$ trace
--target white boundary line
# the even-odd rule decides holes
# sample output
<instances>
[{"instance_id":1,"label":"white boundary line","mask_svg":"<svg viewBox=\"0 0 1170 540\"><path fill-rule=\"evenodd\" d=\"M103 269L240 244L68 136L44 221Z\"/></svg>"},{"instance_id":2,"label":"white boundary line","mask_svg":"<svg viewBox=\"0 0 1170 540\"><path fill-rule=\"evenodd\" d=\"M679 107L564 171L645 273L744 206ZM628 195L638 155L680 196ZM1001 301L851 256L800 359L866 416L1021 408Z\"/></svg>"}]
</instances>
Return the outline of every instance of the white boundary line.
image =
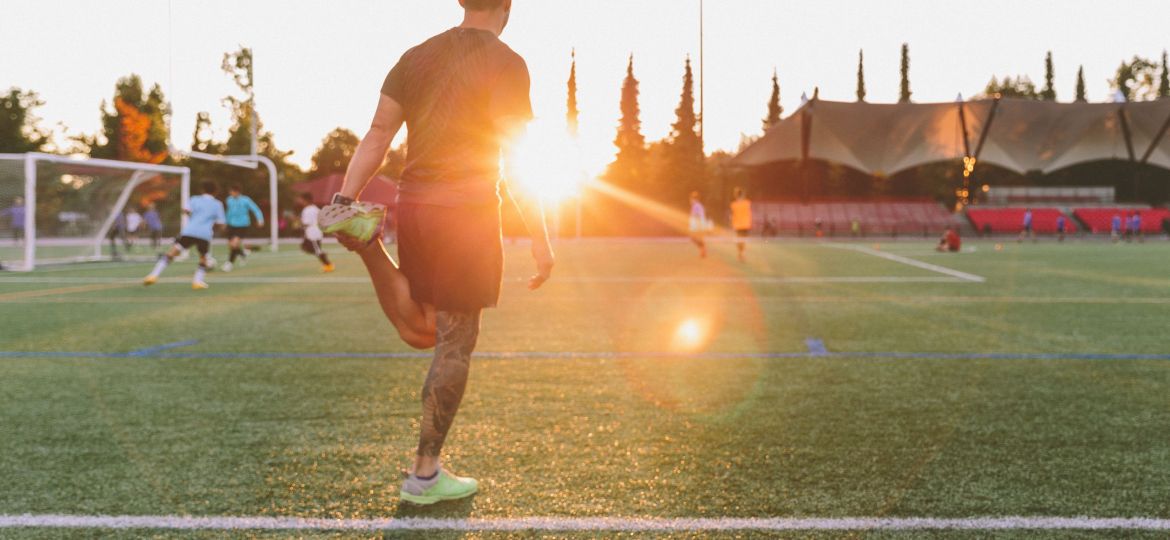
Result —
<instances>
[{"instance_id":1,"label":"white boundary line","mask_svg":"<svg viewBox=\"0 0 1170 540\"><path fill-rule=\"evenodd\" d=\"M865 517L821 518L648 518L593 517L581 518L557 517L483 518L456 519L429 518L330 519L286 517L104 516L38 514L0 515L0 528L164 529L169 530L336 530L378 531L395 530L473 531L722 531L755 530L773 531L846 530L1170 530L1170 519L1133 517L1129 518L1030 516L951 518L906 517L900 518Z\"/></svg>"},{"instance_id":2,"label":"white boundary line","mask_svg":"<svg viewBox=\"0 0 1170 540\"><path fill-rule=\"evenodd\" d=\"M556 277L555 283L633 283L726 284L741 283L770 284L864 283L958 283L971 280L955 277L860 276L793 276L789 277L775 276L744 277L726 276L660 276L656 277L617 276L613 277ZM314 277L308 276L266 277L262 276L246 277L227 276L216 274L208 278L209 283L240 284L369 284L369 277ZM30 276L26 277L0 277L0 284L136 284L142 281L137 278L103 277ZM186 277L163 278L160 283L189 283L190 279ZM505 278L506 282L528 282L526 277Z\"/></svg>"},{"instance_id":3,"label":"white boundary line","mask_svg":"<svg viewBox=\"0 0 1170 540\"><path fill-rule=\"evenodd\" d=\"M851 250L907 265L957 278L964 281L981 283L986 282L986 278L976 275L929 263L924 262L890 253L877 250L862 246L850 244L823 244L828 247Z\"/></svg>"}]
</instances>

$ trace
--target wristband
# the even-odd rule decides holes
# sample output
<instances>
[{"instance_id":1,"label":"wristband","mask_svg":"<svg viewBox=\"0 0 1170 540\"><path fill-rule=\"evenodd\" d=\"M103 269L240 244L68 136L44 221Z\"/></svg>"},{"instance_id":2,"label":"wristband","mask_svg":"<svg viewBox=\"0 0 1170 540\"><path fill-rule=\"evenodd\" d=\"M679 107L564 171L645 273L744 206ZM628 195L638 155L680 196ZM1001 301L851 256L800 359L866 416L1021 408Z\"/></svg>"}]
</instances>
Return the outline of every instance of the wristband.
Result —
<instances>
[{"instance_id":1,"label":"wristband","mask_svg":"<svg viewBox=\"0 0 1170 540\"><path fill-rule=\"evenodd\" d=\"M335 193L331 201L331 204L336 204L345 206L352 205L356 200L352 198L346 197L339 193Z\"/></svg>"}]
</instances>

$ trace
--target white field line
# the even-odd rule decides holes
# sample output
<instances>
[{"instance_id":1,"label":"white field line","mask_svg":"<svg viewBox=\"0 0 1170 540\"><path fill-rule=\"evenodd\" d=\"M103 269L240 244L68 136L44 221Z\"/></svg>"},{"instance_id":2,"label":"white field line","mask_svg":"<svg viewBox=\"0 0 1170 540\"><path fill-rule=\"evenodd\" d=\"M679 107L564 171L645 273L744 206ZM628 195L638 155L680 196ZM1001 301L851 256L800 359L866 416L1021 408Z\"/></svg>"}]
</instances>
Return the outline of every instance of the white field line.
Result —
<instances>
[{"instance_id":1,"label":"white field line","mask_svg":"<svg viewBox=\"0 0 1170 540\"><path fill-rule=\"evenodd\" d=\"M347 530L370 531L403 530L461 531L726 531L749 530L778 531L841 530L1170 530L1170 519L1150 518L1110 518L1037 516L1017 517L930 518L924 517L894 518L867 517L825 518L641 518L595 517L582 518L552 517L449 519L431 518L331 519L287 517L109 516L26 514L22 515L0 515L0 528L164 529L169 530Z\"/></svg>"},{"instance_id":2,"label":"white field line","mask_svg":"<svg viewBox=\"0 0 1170 540\"><path fill-rule=\"evenodd\" d=\"M657 277L627 276L601 277L568 277L554 277L557 283L665 283L696 284L745 283L768 284L865 283L959 283L972 280L955 277L860 276L803 276L777 277L693 276L661 276ZM336 285L369 284L369 277L313 277L309 276L271 277L256 276L252 277L230 277L212 273L207 279L208 283L241 284L323 284ZM0 284L128 284L141 282L140 278L41 276L0 277ZM160 283L189 283L190 277L161 278ZM512 277L504 281L528 283L526 277Z\"/></svg>"},{"instance_id":3,"label":"white field line","mask_svg":"<svg viewBox=\"0 0 1170 540\"><path fill-rule=\"evenodd\" d=\"M849 244L824 244L825 246L843 249L847 249L930 271L950 276L965 281L982 283L986 281L986 278L976 275L929 263L924 262L890 253L877 250L862 246Z\"/></svg>"}]
</instances>

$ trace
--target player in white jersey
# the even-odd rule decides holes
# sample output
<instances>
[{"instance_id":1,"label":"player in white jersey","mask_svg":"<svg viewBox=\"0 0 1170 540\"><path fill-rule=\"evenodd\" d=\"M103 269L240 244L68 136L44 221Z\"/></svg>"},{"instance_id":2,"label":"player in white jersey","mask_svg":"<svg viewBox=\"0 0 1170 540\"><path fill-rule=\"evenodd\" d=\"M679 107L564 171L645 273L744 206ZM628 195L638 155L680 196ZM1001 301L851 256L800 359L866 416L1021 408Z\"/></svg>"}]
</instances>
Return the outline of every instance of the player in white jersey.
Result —
<instances>
[{"instance_id":1,"label":"player in white jersey","mask_svg":"<svg viewBox=\"0 0 1170 540\"><path fill-rule=\"evenodd\" d=\"M300 218L303 230L302 250L309 254L317 257L322 262L322 272L327 273L332 272L335 268L322 246L323 233L318 224L319 207L314 204L311 194L305 193L299 196L303 205Z\"/></svg>"},{"instance_id":2,"label":"player in white jersey","mask_svg":"<svg viewBox=\"0 0 1170 540\"><path fill-rule=\"evenodd\" d=\"M700 257L705 258L707 254L705 242L703 236L708 228L708 221L705 212L705 208L701 202L699 191L694 191L690 197L691 209L690 213L689 226L691 239L698 247L700 251Z\"/></svg>"}]
</instances>

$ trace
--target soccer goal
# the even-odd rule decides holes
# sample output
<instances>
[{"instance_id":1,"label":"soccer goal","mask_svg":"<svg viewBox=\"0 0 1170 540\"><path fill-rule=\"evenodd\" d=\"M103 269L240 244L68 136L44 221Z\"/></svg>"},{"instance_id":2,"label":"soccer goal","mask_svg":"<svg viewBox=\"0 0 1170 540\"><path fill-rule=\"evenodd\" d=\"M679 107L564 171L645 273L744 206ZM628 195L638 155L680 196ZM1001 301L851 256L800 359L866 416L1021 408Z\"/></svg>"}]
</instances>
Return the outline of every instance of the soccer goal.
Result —
<instances>
[{"instance_id":1,"label":"soccer goal","mask_svg":"<svg viewBox=\"0 0 1170 540\"><path fill-rule=\"evenodd\" d=\"M5 270L30 271L40 265L109 260L151 260L158 253L154 242L174 235L187 218L182 212L189 199L190 170L182 167L86 158L81 159L40 153L0 154L0 264ZM166 197L177 187L180 193L179 203Z\"/></svg>"}]
</instances>

